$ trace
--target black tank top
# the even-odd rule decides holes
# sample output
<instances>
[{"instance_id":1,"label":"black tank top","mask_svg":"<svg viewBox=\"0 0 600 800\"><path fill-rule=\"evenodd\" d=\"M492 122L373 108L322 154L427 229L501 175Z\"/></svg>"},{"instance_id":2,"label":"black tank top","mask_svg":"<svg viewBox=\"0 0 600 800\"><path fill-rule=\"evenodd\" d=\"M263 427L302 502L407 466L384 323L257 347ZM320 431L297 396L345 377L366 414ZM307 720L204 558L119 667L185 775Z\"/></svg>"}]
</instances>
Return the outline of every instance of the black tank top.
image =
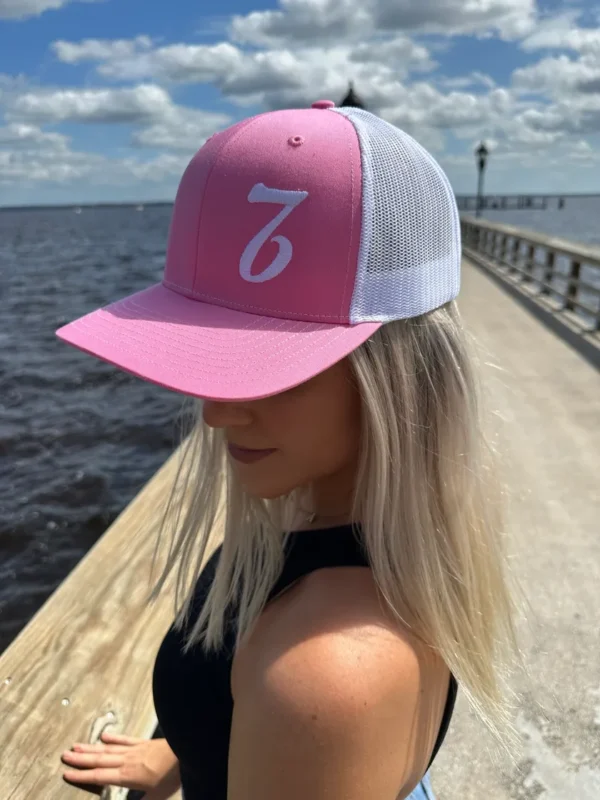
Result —
<instances>
[{"instance_id":1,"label":"black tank top","mask_svg":"<svg viewBox=\"0 0 600 800\"><path fill-rule=\"evenodd\" d=\"M186 800L226 800L229 741L233 709L233 701L230 689L230 676L235 638L232 625L227 627L224 646L219 652L206 655L199 644L185 656L182 652L186 631L180 633L171 628L164 639L157 655L153 677L154 704L160 726L171 748L179 759L183 790ZM299 579L317 569L332 567L369 566L365 553L351 524L325 530L294 531L288 539L283 571L270 593L269 601ZM205 600L213 579L220 551L219 547L203 569L195 589L191 618L195 620ZM433 761L446 735L456 699L457 685L455 678L451 676L446 704L441 725L428 768Z\"/></svg>"}]
</instances>

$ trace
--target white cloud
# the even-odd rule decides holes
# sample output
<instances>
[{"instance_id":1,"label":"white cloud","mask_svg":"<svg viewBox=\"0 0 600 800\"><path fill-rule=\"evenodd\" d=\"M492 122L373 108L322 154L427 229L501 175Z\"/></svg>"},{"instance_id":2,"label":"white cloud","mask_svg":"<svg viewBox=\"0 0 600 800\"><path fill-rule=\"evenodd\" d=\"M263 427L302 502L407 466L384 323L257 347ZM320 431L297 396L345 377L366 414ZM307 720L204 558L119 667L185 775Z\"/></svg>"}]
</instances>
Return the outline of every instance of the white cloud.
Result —
<instances>
[{"instance_id":1,"label":"white cloud","mask_svg":"<svg viewBox=\"0 0 600 800\"><path fill-rule=\"evenodd\" d=\"M115 59L125 59L152 47L152 41L149 37L142 35L134 39L124 40L109 40L87 39L77 43L59 40L52 43L51 47L60 61L69 64L75 64L87 61L107 61Z\"/></svg>"},{"instance_id":2,"label":"white cloud","mask_svg":"<svg viewBox=\"0 0 600 800\"><path fill-rule=\"evenodd\" d=\"M281 10L254 11L245 16L237 15L233 17L230 29L232 38L237 41L262 46L272 46L290 41L313 42L318 39L339 41L343 37L355 37L361 32L367 37L376 30L372 2L361 3L356 0L281 0Z\"/></svg>"},{"instance_id":3,"label":"white cloud","mask_svg":"<svg viewBox=\"0 0 600 800\"><path fill-rule=\"evenodd\" d=\"M276 48L245 51L228 42L211 45L175 45L152 47L147 39L109 41L89 40L79 43L57 42L55 49L59 58L78 61L87 60L99 62L98 71L105 76L132 79L210 82L235 103L273 109L293 106L306 107L318 97L342 98L348 79L353 79L359 91L365 86L365 99L370 109L412 134L428 148L440 152L444 149L446 131L451 130L461 139L480 134L501 136L504 128L511 126L516 140L527 145L532 138L540 139L539 131L532 135L527 131L527 120L523 120L515 134L514 118L532 102L520 104L509 90L497 87L489 76L475 71L461 81L440 82L438 89L432 82L409 82L410 73L432 70L434 64L427 49L400 33L393 37L315 47ZM160 115L133 136L137 145L186 150L204 136L205 130L226 124L223 120L202 120L189 109L184 116L162 109ZM126 106L138 113L140 104L129 102ZM118 89L114 98L129 90ZM60 103L49 103L57 111ZM477 92L460 90L477 87Z\"/></svg>"},{"instance_id":4,"label":"white cloud","mask_svg":"<svg viewBox=\"0 0 600 800\"><path fill-rule=\"evenodd\" d=\"M0 128L0 185L39 185L45 183L68 184L81 184L82 180L91 185L107 185L127 187L140 182L161 185L166 181L174 182L181 176L190 156L163 152L152 158L135 157L113 158L97 153L82 152L72 149L69 138L60 134L45 132L34 126L19 124L11 124Z\"/></svg>"},{"instance_id":5,"label":"white cloud","mask_svg":"<svg viewBox=\"0 0 600 800\"><path fill-rule=\"evenodd\" d=\"M512 119L507 121L503 127L501 149L506 152L513 150L517 153L534 149L542 160L546 155L546 148L551 147L564 138L564 131L554 126L540 122L545 112L534 109L528 109Z\"/></svg>"},{"instance_id":6,"label":"white cloud","mask_svg":"<svg viewBox=\"0 0 600 800\"><path fill-rule=\"evenodd\" d=\"M42 131L39 127L31 125L18 123L11 123L4 127L0 127L0 147L5 149L9 147L22 150L26 150L32 147L37 148L41 146L56 152L66 151L68 142L68 137L55 132L48 132Z\"/></svg>"},{"instance_id":7,"label":"white cloud","mask_svg":"<svg viewBox=\"0 0 600 800\"><path fill-rule=\"evenodd\" d=\"M54 132L47 132L34 125L19 123L10 123L0 129L0 183L39 182L62 182L82 178L88 175L105 160L102 156L95 154L73 152L70 148L70 141L67 136Z\"/></svg>"},{"instance_id":8,"label":"white cloud","mask_svg":"<svg viewBox=\"0 0 600 800\"><path fill-rule=\"evenodd\" d=\"M600 133L600 28L579 27L577 23L583 13L579 10L572 10L543 21L533 33L524 39L521 45L524 50L531 52L542 49L571 51L546 57L527 67L515 70L512 77L512 85L521 98L530 98L534 94L539 102L534 103L521 114L521 122L533 137L552 137L556 140Z\"/></svg>"},{"instance_id":9,"label":"white cloud","mask_svg":"<svg viewBox=\"0 0 600 800\"><path fill-rule=\"evenodd\" d=\"M5 104L18 93L22 93L27 88L27 79L21 75L9 75L4 73L0 73L0 104Z\"/></svg>"},{"instance_id":10,"label":"white cloud","mask_svg":"<svg viewBox=\"0 0 600 800\"><path fill-rule=\"evenodd\" d=\"M535 164L540 169L559 158L577 168L594 163L594 151L584 137L600 131L600 32L577 27L578 12L544 20L535 26L535 0L300 0L283 0L275 11L259 11L235 18L230 28L239 40L207 44L180 43L163 45L142 34L132 39L57 41L51 47L62 64L93 64L98 75L119 85L79 89L30 87L8 83L4 89L7 124L0 128L0 181L87 181L92 184L164 186L177 180L191 155L214 132L233 122L229 115L178 106L166 87L176 83L205 83L219 90L223 98L241 107L262 110L305 106L322 97L340 100L350 79L371 110L408 131L443 162L471 179L474 168L473 155L444 156L448 131L470 148L482 138L495 143L494 161L525 168ZM436 71L436 48L448 46L449 38L418 38L427 31L450 36L469 32L477 36L522 37L522 48L528 52L551 50L539 62L515 71L510 87L498 86L491 76L476 70L448 78ZM126 124L133 127L131 156L119 158L78 152L64 135L42 127L66 122L86 124ZM241 39L255 46L242 47Z\"/></svg>"},{"instance_id":11,"label":"white cloud","mask_svg":"<svg viewBox=\"0 0 600 800\"><path fill-rule=\"evenodd\" d=\"M57 41L53 46L58 57L63 61L73 57L78 61L95 61L99 63L98 73L104 77L119 80L141 80L153 78L175 82L211 82L226 78L230 73L240 74L252 65L253 58L228 42L222 42L215 45L199 45L177 44L151 49L146 45L146 37L139 37L134 40L119 40L115 42L99 40L86 40L78 44ZM264 53L257 53L255 60L264 62Z\"/></svg>"},{"instance_id":12,"label":"white cloud","mask_svg":"<svg viewBox=\"0 0 600 800\"><path fill-rule=\"evenodd\" d=\"M571 10L543 21L520 43L523 50L530 51L545 49L559 49L570 50L582 53L589 53L600 54L600 27L586 28L578 27L576 23L582 13L578 11Z\"/></svg>"},{"instance_id":13,"label":"white cloud","mask_svg":"<svg viewBox=\"0 0 600 800\"><path fill-rule=\"evenodd\" d=\"M274 10L254 11L245 16L237 15L232 20L231 35L237 41L261 46L289 42L339 41L341 37L362 38L378 31L411 31L431 33L453 34L498 32L502 37L510 39L525 35L532 29L535 18L535 0L433 0L414 2L403 0L281 0L279 8Z\"/></svg>"},{"instance_id":14,"label":"white cloud","mask_svg":"<svg viewBox=\"0 0 600 800\"><path fill-rule=\"evenodd\" d=\"M341 98L346 91L348 79L353 79L358 89L364 86L369 108L413 134L427 147L436 151L443 151L446 129L453 127L461 135L468 135L479 126L494 122L503 112L507 97L503 90L477 95L466 92L444 93L424 82L409 84L410 73L431 71L435 66L427 49L400 33L386 38L314 47L276 48L246 51L228 42L211 45L176 44L163 47L151 47L147 39L109 41L87 40L79 43L59 42L54 47L57 57L68 62L97 61L100 75L122 79L213 83L228 98L240 105L274 109L293 106L306 107L320 97ZM222 118L201 118L201 111L164 109L164 102L160 113L151 120L140 119L146 125L133 135L135 145L185 151L195 149L205 137L228 122ZM109 99L103 95L102 101L95 95L77 100L53 97L43 104L44 114L70 113L69 119L98 119L99 108L106 118ZM115 105L121 114L139 115L139 102L132 90L114 89L109 97L112 119ZM19 109L40 116L40 104L37 96L34 102L20 102ZM476 73L472 81L481 85L494 84L486 77Z\"/></svg>"},{"instance_id":15,"label":"white cloud","mask_svg":"<svg viewBox=\"0 0 600 800\"><path fill-rule=\"evenodd\" d=\"M10 19L19 20L42 15L45 11L59 9L73 1L73 0L0 0L0 19ZM79 2L96 2L97 0L74 0Z\"/></svg>"},{"instance_id":16,"label":"white cloud","mask_svg":"<svg viewBox=\"0 0 600 800\"><path fill-rule=\"evenodd\" d=\"M41 123L51 123L67 121L89 123L116 123L137 122L155 119L166 113L172 109L172 101L167 92L159 86L143 84L133 88L115 89L80 89L41 91L31 91L17 97L11 110L11 115L29 121Z\"/></svg>"},{"instance_id":17,"label":"white cloud","mask_svg":"<svg viewBox=\"0 0 600 800\"><path fill-rule=\"evenodd\" d=\"M139 182L146 182L159 185L169 179L175 182L181 175L188 161L187 157L178 157L172 154L162 154L150 160L128 158L120 159L69 150L59 157L45 151L21 153L0 150L0 184L17 184L21 186L25 183L37 184L44 183L75 183L85 180L91 185L105 185L129 187Z\"/></svg>"},{"instance_id":18,"label":"white cloud","mask_svg":"<svg viewBox=\"0 0 600 800\"><path fill-rule=\"evenodd\" d=\"M384 30L388 27L454 35L473 33L477 34L495 32L504 38L512 39L521 37L532 29L536 16L536 0L420 0L420 2L397 2L397 0L375 0L375 17L378 28Z\"/></svg>"},{"instance_id":19,"label":"white cloud","mask_svg":"<svg viewBox=\"0 0 600 800\"><path fill-rule=\"evenodd\" d=\"M580 140L572 144L571 151L571 157L573 161L589 165L600 163L600 152L591 147L588 141L584 140Z\"/></svg>"},{"instance_id":20,"label":"white cloud","mask_svg":"<svg viewBox=\"0 0 600 800\"><path fill-rule=\"evenodd\" d=\"M211 45L194 45L178 44L150 49L147 40L120 40L116 42L89 40L79 43L58 42L53 46L59 58L69 61L98 61L98 74L120 80L143 80L212 83L227 97L242 105L261 104L270 109L294 105L308 105L318 97L329 94L335 99L340 98L346 89L348 80L353 79L359 84L370 85L402 79L412 71L423 72L433 69L435 65L425 47L415 43L402 33L384 40L345 44L328 47L300 47L245 51L228 42Z\"/></svg>"},{"instance_id":21,"label":"white cloud","mask_svg":"<svg viewBox=\"0 0 600 800\"><path fill-rule=\"evenodd\" d=\"M100 155L68 152L63 154L58 159L55 154L43 151L35 152L28 151L24 153L19 151L12 152L0 150L0 183L11 184L20 184L24 182L38 183L43 182L63 182L83 179L90 176L95 171L99 174L103 173L100 165L104 165L105 161Z\"/></svg>"},{"instance_id":22,"label":"white cloud","mask_svg":"<svg viewBox=\"0 0 600 800\"><path fill-rule=\"evenodd\" d=\"M546 94L551 97L566 95L579 92L586 93L600 92L600 57L586 56L574 60L565 55L554 57L546 58L531 66L516 70L513 74L513 84L519 90L529 92Z\"/></svg>"},{"instance_id":23,"label":"white cloud","mask_svg":"<svg viewBox=\"0 0 600 800\"><path fill-rule=\"evenodd\" d=\"M477 71L473 71L467 75L453 78L440 77L436 82L440 87L451 89L464 89L479 86L483 86L489 89L494 89L497 83L488 75Z\"/></svg>"},{"instance_id":24,"label":"white cloud","mask_svg":"<svg viewBox=\"0 0 600 800\"><path fill-rule=\"evenodd\" d=\"M59 59L69 62L86 60L99 62L98 73L105 77L122 80L154 79L188 83L214 83L226 94L249 94L259 91L277 90L300 86L303 79L298 73L304 62L303 58L288 50L273 50L247 53L227 42L211 45L198 45L176 44L152 49L148 49L147 38L133 40L120 40L115 42L99 40L86 40L80 43L56 42L53 46Z\"/></svg>"},{"instance_id":25,"label":"white cloud","mask_svg":"<svg viewBox=\"0 0 600 800\"><path fill-rule=\"evenodd\" d=\"M226 115L178 107L174 107L171 112L158 121L133 133L133 142L136 146L168 150L178 150L191 154L198 150L211 135L231 123L231 118Z\"/></svg>"},{"instance_id":26,"label":"white cloud","mask_svg":"<svg viewBox=\"0 0 600 800\"><path fill-rule=\"evenodd\" d=\"M514 71L512 78L514 89L524 97L536 95L542 100L551 100L528 109L522 115L523 124L532 132L541 135L551 135L560 138L600 133L600 29L577 27L576 22L580 14L575 11L546 22L521 44L528 51L547 48L574 51L574 55L564 53L544 58L532 65Z\"/></svg>"},{"instance_id":27,"label":"white cloud","mask_svg":"<svg viewBox=\"0 0 600 800\"><path fill-rule=\"evenodd\" d=\"M522 116L525 123L531 130L552 132L559 136L563 136L571 134L588 135L600 133L600 94L583 99L574 99L570 101L562 101L548 106L541 110L537 109L530 109L524 112Z\"/></svg>"},{"instance_id":28,"label":"white cloud","mask_svg":"<svg viewBox=\"0 0 600 800\"><path fill-rule=\"evenodd\" d=\"M398 34L394 38L382 40L376 39L371 41L359 43L350 50L348 58L351 62L362 63L378 63L399 71L404 75L410 70L421 71L433 70L437 65L430 55L429 51L423 46L416 43L404 34Z\"/></svg>"},{"instance_id":29,"label":"white cloud","mask_svg":"<svg viewBox=\"0 0 600 800\"><path fill-rule=\"evenodd\" d=\"M520 105L507 89L498 88L484 94L455 91L445 94L429 83L421 82L404 87L398 87L394 97L389 98L381 113L385 119L410 133L427 148L441 156L445 147L447 131L452 131L456 138L466 140L477 137L503 137L505 129L514 115L520 110Z\"/></svg>"},{"instance_id":30,"label":"white cloud","mask_svg":"<svg viewBox=\"0 0 600 800\"><path fill-rule=\"evenodd\" d=\"M201 111L176 105L164 88L153 85L140 85L133 88L84 89L29 91L17 97L10 106L7 115L12 123L0 131L0 144L9 138L14 145L20 141L64 140L60 134L43 132L30 123L47 124L66 122L86 123L133 124L141 126L133 132L132 143L136 146L167 150L188 151L191 155L215 132L231 123L231 117L225 114Z\"/></svg>"},{"instance_id":31,"label":"white cloud","mask_svg":"<svg viewBox=\"0 0 600 800\"><path fill-rule=\"evenodd\" d=\"M119 168L123 169L127 179L133 178L139 181L149 181L155 183L161 183L166 179L175 177L179 180L190 159L186 156L169 153L163 153L150 160L144 160L132 158L126 158L118 163Z\"/></svg>"}]
</instances>

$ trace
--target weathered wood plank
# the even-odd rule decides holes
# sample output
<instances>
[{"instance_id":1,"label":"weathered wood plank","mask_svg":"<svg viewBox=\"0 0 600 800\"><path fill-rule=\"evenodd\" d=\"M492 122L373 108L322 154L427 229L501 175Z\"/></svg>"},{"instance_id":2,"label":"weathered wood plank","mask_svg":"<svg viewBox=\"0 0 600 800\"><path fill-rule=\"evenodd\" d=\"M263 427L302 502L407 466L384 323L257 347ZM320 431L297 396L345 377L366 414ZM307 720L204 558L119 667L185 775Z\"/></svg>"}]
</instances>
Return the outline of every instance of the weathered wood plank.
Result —
<instances>
[{"instance_id":1,"label":"weathered wood plank","mask_svg":"<svg viewBox=\"0 0 600 800\"><path fill-rule=\"evenodd\" d=\"M177 450L59 587L0 659L0 795L3 800L70 800L89 796L88 791L69 786L63 781L60 754L75 741L93 741L105 727L135 736L151 737L156 722L151 695L151 675L156 651L173 618L173 576L156 604L144 606L150 585L150 566L160 515L177 467ZM213 550L223 533L215 530Z\"/></svg>"}]
</instances>

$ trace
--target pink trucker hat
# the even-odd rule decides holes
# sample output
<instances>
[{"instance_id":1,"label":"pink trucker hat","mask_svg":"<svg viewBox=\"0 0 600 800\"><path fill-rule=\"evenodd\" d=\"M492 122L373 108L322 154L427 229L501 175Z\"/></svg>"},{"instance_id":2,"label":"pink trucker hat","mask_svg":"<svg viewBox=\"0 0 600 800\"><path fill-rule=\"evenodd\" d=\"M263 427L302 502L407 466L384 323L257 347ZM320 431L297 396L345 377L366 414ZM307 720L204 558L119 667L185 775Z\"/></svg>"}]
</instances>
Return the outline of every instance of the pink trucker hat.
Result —
<instances>
[{"instance_id":1,"label":"pink trucker hat","mask_svg":"<svg viewBox=\"0 0 600 800\"><path fill-rule=\"evenodd\" d=\"M459 218L455 198L447 178L432 156L406 133L362 109L336 108L331 101L318 101L311 108L268 112L243 121L211 137L192 159L181 180L173 212L163 281L61 327L56 333L64 341L151 382L188 395L223 401L259 399L290 389L332 366L367 340L385 322L421 315L455 298L459 292L461 251Z\"/></svg>"}]
</instances>

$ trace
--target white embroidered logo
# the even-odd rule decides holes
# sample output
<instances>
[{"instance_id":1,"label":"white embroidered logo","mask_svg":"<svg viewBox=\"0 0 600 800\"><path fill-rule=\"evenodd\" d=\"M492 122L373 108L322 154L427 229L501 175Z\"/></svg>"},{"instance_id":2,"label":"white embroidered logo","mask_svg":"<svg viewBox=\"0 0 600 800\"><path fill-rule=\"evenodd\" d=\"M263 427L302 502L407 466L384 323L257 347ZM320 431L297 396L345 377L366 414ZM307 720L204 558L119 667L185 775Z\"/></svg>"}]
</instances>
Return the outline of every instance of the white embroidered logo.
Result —
<instances>
[{"instance_id":1,"label":"white embroidered logo","mask_svg":"<svg viewBox=\"0 0 600 800\"><path fill-rule=\"evenodd\" d=\"M259 283L273 279L280 274L288 265L292 259L293 251L292 243L285 236L275 236L271 241L277 243L280 251L270 265L257 275L251 275L251 268L260 249L275 230L289 215L293 210L309 196L307 191L289 191L269 188L260 182L254 186L248 196L248 201L254 203L258 202L279 204L284 206L280 213L260 231L249 243L245 249L240 261L239 269L241 277L248 282Z\"/></svg>"}]
</instances>

